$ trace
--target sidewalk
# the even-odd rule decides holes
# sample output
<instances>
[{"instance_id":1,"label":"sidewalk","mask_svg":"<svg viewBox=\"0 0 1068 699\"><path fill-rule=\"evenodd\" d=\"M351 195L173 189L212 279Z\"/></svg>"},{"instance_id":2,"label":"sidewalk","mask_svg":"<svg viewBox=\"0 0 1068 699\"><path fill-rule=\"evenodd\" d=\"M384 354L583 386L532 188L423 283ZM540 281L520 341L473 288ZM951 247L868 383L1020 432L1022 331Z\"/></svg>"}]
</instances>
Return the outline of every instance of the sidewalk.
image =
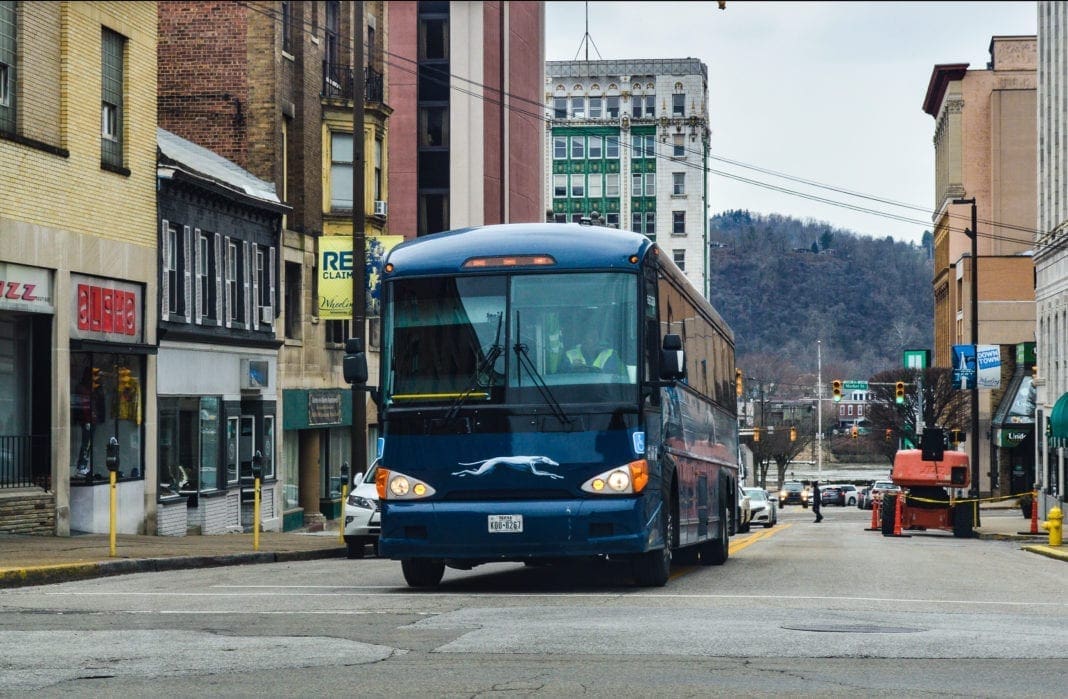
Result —
<instances>
[{"instance_id":1,"label":"sidewalk","mask_svg":"<svg viewBox=\"0 0 1068 699\"><path fill-rule=\"evenodd\" d=\"M319 532L261 532L258 551L253 551L253 534L194 535L182 537L169 537L120 534L116 536L116 557L110 557L110 537L106 534L79 534L68 537L13 535L0 535L0 588L45 584L112 575L217 566L280 562L345 556L347 552L335 529Z\"/></svg>"},{"instance_id":2,"label":"sidewalk","mask_svg":"<svg viewBox=\"0 0 1068 699\"><path fill-rule=\"evenodd\" d=\"M340 557L346 556L346 546L339 540L337 529L318 532L264 532L260 534L259 551L253 551L253 534L196 535L181 537L122 535L116 536L116 557L110 557L110 540L107 534L82 534L69 537L0 535L0 588L46 584L113 575L204 567L279 562ZM1048 547L1048 534L1039 527L1037 536L1030 534L1031 521L1023 517L1017 507L982 507L980 517L982 526L976 530L979 539L1020 541L1024 550L1068 562L1068 547Z\"/></svg>"}]
</instances>

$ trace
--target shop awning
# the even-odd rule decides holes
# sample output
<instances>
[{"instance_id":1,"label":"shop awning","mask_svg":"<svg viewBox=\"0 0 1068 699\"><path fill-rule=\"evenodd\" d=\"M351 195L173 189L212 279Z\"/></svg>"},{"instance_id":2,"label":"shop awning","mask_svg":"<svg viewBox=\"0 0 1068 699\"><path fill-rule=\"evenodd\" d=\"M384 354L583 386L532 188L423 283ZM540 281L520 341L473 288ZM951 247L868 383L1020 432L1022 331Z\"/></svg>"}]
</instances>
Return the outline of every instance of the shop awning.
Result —
<instances>
[{"instance_id":1,"label":"shop awning","mask_svg":"<svg viewBox=\"0 0 1068 699\"><path fill-rule=\"evenodd\" d=\"M1049 418L1048 429L1049 445L1053 447L1062 446L1068 446L1068 393L1065 393L1058 399L1053 408Z\"/></svg>"},{"instance_id":2,"label":"shop awning","mask_svg":"<svg viewBox=\"0 0 1068 699\"><path fill-rule=\"evenodd\" d=\"M1033 432L1035 416L1035 393L1032 375L1027 367L1020 365L1016 370L1009 382L1007 389L993 416L991 438L996 446L1008 448L1016 447Z\"/></svg>"}]
</instances>

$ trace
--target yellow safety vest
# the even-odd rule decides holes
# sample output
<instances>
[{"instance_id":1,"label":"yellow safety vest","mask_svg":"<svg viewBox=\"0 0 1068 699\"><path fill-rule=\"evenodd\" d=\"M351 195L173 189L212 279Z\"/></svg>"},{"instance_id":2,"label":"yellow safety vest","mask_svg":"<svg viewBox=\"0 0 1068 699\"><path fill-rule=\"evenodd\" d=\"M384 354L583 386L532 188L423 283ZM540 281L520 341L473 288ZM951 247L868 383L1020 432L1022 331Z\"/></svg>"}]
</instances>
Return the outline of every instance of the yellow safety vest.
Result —
<instances>
[{"instance_id":1,"label":"yellow safety vest","mask_svg":"<svg viewBox=\"0 0 1068 699\"><path fill-rule=\"evenodd\" d=\"M570 350L566 353L566 357L572 365L584 366L588 365L580 349L577 347ZM601 369L605 365L614 354L614 349L607 348L600 351L598 355L591 364L596 368Z\"/></svg>"}]
</instances>

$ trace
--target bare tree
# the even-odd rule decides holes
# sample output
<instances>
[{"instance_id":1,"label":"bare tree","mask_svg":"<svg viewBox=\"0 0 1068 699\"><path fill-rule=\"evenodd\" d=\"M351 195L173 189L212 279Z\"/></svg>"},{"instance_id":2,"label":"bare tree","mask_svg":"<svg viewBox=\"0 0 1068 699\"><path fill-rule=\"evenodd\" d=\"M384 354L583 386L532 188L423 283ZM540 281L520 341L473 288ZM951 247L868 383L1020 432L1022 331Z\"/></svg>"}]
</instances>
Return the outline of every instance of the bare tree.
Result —
<instances>
[{"instance_id":1,"label":"bare tree","mask_svg":"<svg viewBox=\"0 0 1068 699\"><path fill-rule=\"evenodd\" d=\"M970 416L969 392L952 387L952 369L939 367L922 370L898 369L879 372L869 380L872 396L869 406L869 419L873 428L867 439L878 442L878 451L892 461L901 437L915 445L919 446L922 429L916 422L922 383L923 426L966 430ZM905 399L903 404L896 403L895 384L899 381L905 382Z\"/></svg>"}]
</instances>

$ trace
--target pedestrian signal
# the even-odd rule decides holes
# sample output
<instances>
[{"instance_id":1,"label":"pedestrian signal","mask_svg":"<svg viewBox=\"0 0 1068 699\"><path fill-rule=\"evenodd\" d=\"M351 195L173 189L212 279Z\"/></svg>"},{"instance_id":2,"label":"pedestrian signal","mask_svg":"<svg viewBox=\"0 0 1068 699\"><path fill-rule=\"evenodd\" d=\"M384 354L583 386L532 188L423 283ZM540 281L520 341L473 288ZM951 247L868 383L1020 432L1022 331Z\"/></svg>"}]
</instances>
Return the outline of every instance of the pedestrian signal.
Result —
<instances>
[{"instance_id":1,"label":"pedestrian signal","mask_svg":"<svg viewBox=\"0 0 1068 699\"><path fill-rule=\"evenodd\" d=\"M902 380L895 383L895 402L902 405L905 401L905 384Z\"/></svg>"},{"instance_id":2,"label":"pedestrian signal","mask_svg":"<svg viewBox=\"0 0 1068 699\"><path fill-rule=\"evenodd\" d=\"M744 386L743 373L741 369L736 369L735 375L736 379L736 396L743 396Z\"/></svg>"},{"instance_id":3,"label":"pedestrian signal","mask_svg":"<svg viewBox=\"0 0 1068 699\"><path fill-rule=\"evenodd\" d=\"M834 402L840 402L842 398L842 381L836 379L832 381L832 394Z\"/></svg>"}]
</instances>

